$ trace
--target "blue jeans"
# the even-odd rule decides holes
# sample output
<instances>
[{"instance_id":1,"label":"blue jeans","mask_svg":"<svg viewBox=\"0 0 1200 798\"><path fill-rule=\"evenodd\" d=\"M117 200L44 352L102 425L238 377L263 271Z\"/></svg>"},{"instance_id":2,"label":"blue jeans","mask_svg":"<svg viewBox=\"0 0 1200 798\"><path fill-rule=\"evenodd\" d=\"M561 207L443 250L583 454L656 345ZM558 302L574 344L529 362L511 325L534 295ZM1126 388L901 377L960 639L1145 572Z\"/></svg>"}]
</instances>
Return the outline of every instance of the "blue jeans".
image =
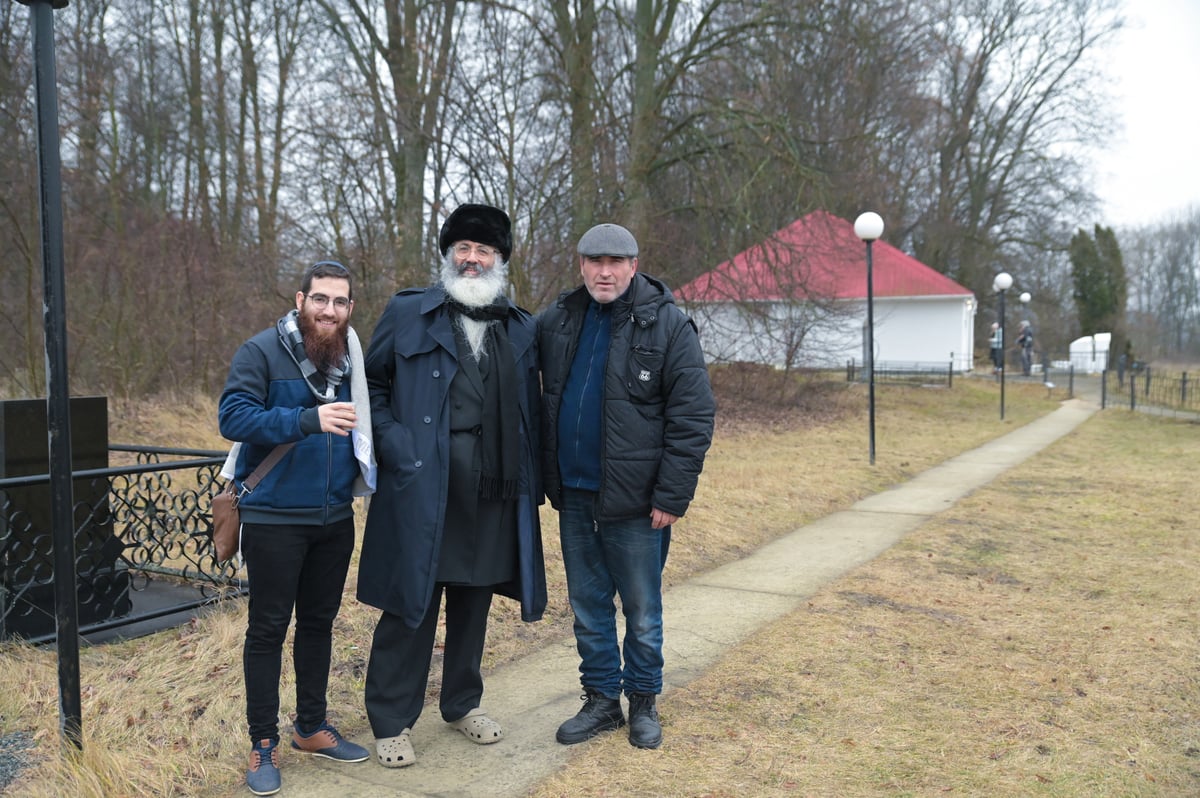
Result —
<instances>
[{"instance_id":1,"label":"blue jeans","mask_svg":"<svg viewBox=\"0 0 1200 798\"><path fill-rule=\"evenodd\" d=\"M564 488L560 527L561 546L568 586L568 596L575 617L574 629L579 655L582 687L595 690L612 699L632 692L658 694L662 689L663 653L662 570L665 559L667 534L652 528L649 517L612 522L596 521L595 512L597 493ZM617 645L615 597L619 593L626 626L623 648Z\"/></svg>"},{"instance_id":2,"label":"blue jeans","mask_svg":"<svg viewBox=\"0 0 1200 798\"><path fill-rule=\"evenodd\" d=\"M249 734L252 740L278 739L279 687L282 665L282 650L294 610L296 619L292 656L296 680L296 726L309 733L326 720L326 696L332 649L332 626L339 609L355 539L353 518L326 526L243 524L242 547L249 583L248 621L243 652L243 661Z\"/></svg>"}]
</instances>

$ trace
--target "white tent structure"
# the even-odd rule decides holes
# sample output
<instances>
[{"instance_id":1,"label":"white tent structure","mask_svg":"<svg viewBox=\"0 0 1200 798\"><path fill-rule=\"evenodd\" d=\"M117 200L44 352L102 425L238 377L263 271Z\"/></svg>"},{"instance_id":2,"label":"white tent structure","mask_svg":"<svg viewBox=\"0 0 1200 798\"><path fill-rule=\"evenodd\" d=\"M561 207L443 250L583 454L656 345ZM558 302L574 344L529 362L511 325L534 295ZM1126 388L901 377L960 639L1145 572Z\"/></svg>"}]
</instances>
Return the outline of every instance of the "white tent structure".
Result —
<instances>
[{"instance_id":1,"label":"white tent structure","mask_svg":"<svg viewBox=\"0 0 1200 798\"><path fill-rule=\"evenodd\" d=\"M1103 332L1079 338L1071 342L1069 349L1070 364L1077 370L1087 374L1095 374L1105 371L1108 366L1108 357L1111 340L1111 332Z\"/></svg>"}]
</instances>

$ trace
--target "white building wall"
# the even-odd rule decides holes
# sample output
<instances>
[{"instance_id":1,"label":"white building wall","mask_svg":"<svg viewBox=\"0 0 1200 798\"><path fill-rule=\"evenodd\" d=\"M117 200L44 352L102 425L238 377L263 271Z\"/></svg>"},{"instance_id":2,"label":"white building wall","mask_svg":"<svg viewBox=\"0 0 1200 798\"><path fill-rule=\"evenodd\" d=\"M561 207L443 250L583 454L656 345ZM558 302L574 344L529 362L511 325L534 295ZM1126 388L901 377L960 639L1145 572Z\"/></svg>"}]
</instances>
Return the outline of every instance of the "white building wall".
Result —
<instances>
[{"instance_id":1,"label":"white building wall","mask_svg":"<svg viewBox=\"0 0 1200 798\"><path fill-rule=\"evenodd\" d=\"M741 311L731 303L692 305L686 308L699 326L701 343L709 362L744 361L766 363L782 368L787 363L788 332L808 326L795 365L816 368L842 368L850 360L861 366L865 361L867 307L865 300L845 303L838 313L817 321L801 307L790 303L763 303L754 306L754 312ZM879 298L874 301L874 337L876 362L894 365L936 366L953 362L955 371L970 371L973 362L975 301L973 297Z\"/></svg>"},{"instance_id":2,"label":"white building wall","mask_svg":"<svg viewBox=\"0 0 1200 798\"><path fill-rule=\"evenodd\" d=\"M925 364L949 364L953 359L955 371L969 371L973 357L974 303L973 298L957 297L938 297L934 298L892 298L876 301L876 323L875 336L879 361L894 364L914 363Z\"/></svg>"}]
</instances>

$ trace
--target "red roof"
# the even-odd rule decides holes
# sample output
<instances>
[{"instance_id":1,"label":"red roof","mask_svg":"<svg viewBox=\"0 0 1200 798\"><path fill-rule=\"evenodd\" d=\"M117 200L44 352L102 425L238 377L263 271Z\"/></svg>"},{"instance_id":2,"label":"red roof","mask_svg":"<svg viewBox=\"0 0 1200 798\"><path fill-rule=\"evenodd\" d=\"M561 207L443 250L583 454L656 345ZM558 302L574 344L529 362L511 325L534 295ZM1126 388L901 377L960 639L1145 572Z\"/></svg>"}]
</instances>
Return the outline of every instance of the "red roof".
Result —
<instances>
[{"instance_id":1,"label":"red roof","mask_svg":"<svg viewBox=\"0 0 1200 798\"><path fill-rule=\"evenodd\" d=\"M853 224L823 211L815 211L778 231L765 241L750 248L679 288L675 294L686 302L709 302L794 299L804 297L820 299L865 299L867 295L865 245L854 232ZM872 245L872 290L874 297L904 297L950 295L969 296L971 291L880 239Z\"/></svg>"}]
</instances>

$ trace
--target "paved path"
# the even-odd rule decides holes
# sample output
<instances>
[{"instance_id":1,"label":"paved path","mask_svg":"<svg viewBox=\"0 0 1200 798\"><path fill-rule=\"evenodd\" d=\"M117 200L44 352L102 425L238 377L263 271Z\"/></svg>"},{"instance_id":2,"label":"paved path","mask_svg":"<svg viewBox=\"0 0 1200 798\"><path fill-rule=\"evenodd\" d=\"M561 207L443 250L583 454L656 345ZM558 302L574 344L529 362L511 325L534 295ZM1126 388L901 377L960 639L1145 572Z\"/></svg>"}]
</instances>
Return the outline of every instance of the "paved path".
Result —
<instances>
[{"instance_id":1,"label":"paved path","mask_svg":"<svg viewBox=\"0 0 1200 798\"><path fill-rule=\"evenodd\" d=\"M665 593L666 691L687 684L757 629L795 611L822 586L875 557L930 518L1075 429L1098 409L1098 386L1094 394L1077 380L1075 396L1051 414L924 472L909 481L814 522L768 544L746 558L702 574ZM442 723L435 708L427 709L413 730L418 761L408 769L388 770L372 761L351 765L286 755L281 796L316 798L404 796L449 796L502 798L522 795L565 763L570 749L553 741L556 726L579 709L577 660L573 640L568 637L491 673L486 679L484 705L506 727L506 738L496 745L476 747ZM374 750L368 731L354 740Z\"/></svg>"}]
</instances>

